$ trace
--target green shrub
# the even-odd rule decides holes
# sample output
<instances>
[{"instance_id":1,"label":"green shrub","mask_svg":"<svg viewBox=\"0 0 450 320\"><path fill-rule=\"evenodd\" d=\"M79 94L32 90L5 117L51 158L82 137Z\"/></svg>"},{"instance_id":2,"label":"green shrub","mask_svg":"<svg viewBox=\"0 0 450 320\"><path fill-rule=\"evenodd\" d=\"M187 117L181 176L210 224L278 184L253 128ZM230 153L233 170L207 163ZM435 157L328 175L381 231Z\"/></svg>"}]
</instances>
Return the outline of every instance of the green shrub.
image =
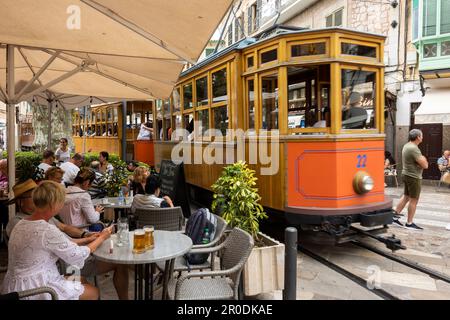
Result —
<instances>
[{"instance_id":1,"label":"green shrub","mask_svg":"<svg viewBox=\"0 0 450 320\"><path fill-rule=\"evenodd\" d=\"M22 182L26 180L31 178L33 179L36 172L36 168L42 160L42 154L34 152L24 152L20 151L15 153L16 169L16 182ZM5 150L3 153L3 158L7 160L7 153Z\"/></svg>"},{"instance_id":2,"label":"green shrub","mask_svg":"<svg viewBox=\"0 0 450 320\"><path fill-rule=\"evenodd\" d=\"M259 221L267 216L259 202L261 198L258 193L258 189L255 187L257 179L255 176L255 171L248 168L247 163L240 161L224 168L221 177L211 186L215 193L213 197L212 210L216 212L220 211L224 219L229 223L231 227L238 227L248 232L258 241Z\"/></svg>"}]
</instances>

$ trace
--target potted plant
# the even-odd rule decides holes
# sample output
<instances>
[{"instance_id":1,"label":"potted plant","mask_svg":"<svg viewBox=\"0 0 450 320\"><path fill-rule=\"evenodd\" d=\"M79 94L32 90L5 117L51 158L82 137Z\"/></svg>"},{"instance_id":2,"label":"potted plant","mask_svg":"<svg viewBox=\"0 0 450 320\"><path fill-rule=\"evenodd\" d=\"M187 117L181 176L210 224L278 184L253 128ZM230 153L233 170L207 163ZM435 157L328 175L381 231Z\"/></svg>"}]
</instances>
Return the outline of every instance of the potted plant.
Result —
<instances>
[{"instance_id":1,"label":"potted plant","mask_svg":"<svg viewBox=\"0 0 450 320\"><path fill-rule=\"evenodd\" d=\"M213 212L220 212L222 217L226 220L230 227L238 227L246 231L252 235L255 241L255 246L244 268L243 276L244 288L244 294L249 296L283 289L284 283L284 244L281 243L263 234L259 230L259 221L268 217L259 203L261 198L256 187L257 178L255 176L255 171L250 169L245 162L241 161L224 168L221 176L212 187L214 193L212 205Z\"/></svg>"}]
</instances>

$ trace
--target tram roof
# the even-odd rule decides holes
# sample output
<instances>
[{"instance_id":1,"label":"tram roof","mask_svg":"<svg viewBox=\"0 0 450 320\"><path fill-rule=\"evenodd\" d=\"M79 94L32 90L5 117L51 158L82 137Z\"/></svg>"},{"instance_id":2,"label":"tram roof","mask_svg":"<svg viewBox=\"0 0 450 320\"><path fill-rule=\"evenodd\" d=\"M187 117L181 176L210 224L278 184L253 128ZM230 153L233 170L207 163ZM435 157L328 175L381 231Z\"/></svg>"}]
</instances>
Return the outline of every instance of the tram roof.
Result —
<instances>
[{"instance_id":1,"label":"tram roof","mask_svg":"<svg viewBox=\"0 0 450 320\"><path fill-rule=\"evenodd\" d=\"M245 38L218 52L210 55L205 59L188 69L184 71L180 74L180 78L185 76L224 56L233 51L239 51L252 46L260 44L280 36L299 34L304 34L322 32L328 31L329 32L337 32L341 31L373 36L385 39L386 36L379 34L353 30L348 28L338 27L331 27L315 29L277 25L275 25L259 33L253 37Z\"/></svg>"}]
</instances>

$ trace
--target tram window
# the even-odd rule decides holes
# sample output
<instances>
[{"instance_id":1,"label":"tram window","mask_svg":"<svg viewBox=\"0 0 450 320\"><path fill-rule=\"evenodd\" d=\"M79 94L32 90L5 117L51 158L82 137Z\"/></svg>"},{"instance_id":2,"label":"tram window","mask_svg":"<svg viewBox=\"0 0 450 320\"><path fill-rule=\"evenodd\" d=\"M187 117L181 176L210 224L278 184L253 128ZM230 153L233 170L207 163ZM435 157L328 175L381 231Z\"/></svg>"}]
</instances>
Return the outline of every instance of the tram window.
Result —
<instances>
[{"instance_id":1,"label":"tram window","mask_svg":"<svg viewBox=\"0 0 450 320\"><path fill-rule=\"evenodd\" d=\"M177 112L181 110L180 92L180 88L176 88L173 92L173 97L172 95L173 101L173 112Z\"/></svg>"},{"instance_id":2,"label":"tram window","mask_svg":"<svg viewBox=\"0 0 450 320\"><path fill-rule=\"evenodd\" d=\"M247 80L247 91L248 89L247 96L247 103L248 111L247 109L248 115L248 129L255 129L255 104L254 97L255 99L254 84L254 79L251 79Z\"/></svg>"},{"instance_id":3,"label":"tram window","mask_svg":"<svg viewBox=\"0 0 450 320\"><path fill-rule=\"evenodd\" d=\"M291 56L294 57L304 56L317 55L321 55L326 53L325 48L326 48L325 43L326 42L321 42L319 43L308 43L296 45L292 45L291 48Z\"/></svg>"},{"instance_id":4,"label":"tram window","mask_svg":"<svg viewBox=\"0 0 450 320\"><path fill-rule=\"evenodd\" d=\"M342 129L368 129L375 128L376 82L376 73L367 71L357 70L342 70L342 100L343 104L342 109Z\"/></svg>"},{"instance_id":5,"label":"tram window","mask_svg":"<svg viewBox=\"0 0 450 320\"><path fill-rule=\"evenodd\" d=\"M278 74L272 74L274 75L263 76L261 80L262 88L262 129L273 130L278 128Z\"/></svg>"},{"instance_id":6,"label":"tram window","mask_svg":"<svg viewBox=\"0 0 450 320\"><path fill-rule=\"evenodd\" d=\"M376 47L361 45L349 43L342 42L341 45L341 50L342 54L343 54L368 57L372 58L376 58Z\"/></svg>"},{"instance_id":7,"label":"tram window","mask_svg":"<svg viewBox=\"0 0 450 320\"><path fill-rule=\"evenodd\" d=\"M215 103L227 101L227 73L226 68L224 68L220 70L213 73L212 74L212 102Z\"/></svg>"},{"instance_id":8,"label":"tram window","mask_svg":"<svg viewBox=\"0 0 450 320\"><path fill-rule=\"evenodd\" d=\"M184 124L185 128L189 135L187 138L188 140L192 140L193 136L192 134L194 130L194 118L193 113L189 113L184 115Z\"/></svg>"},{"instance_id":9,"label":"tram window","mask_svg":"<svg viewBox=\"0 0 450 320\"><path fill-rule=\"evenodd\" d=\"M114 107L113 110L114 118L114 122L118 122L118 107Z\"/></svg>"},{"instance_id":10,"label":"tram window","mask_svg":"<svg viewBox=\"0 0 450 320\"><path fill-rule=\"evenodd\" d=\"M161 135L161 140L168 140L171 132L171 130L170 132L171 126L170 115L168 119L165 115L163 127L165 131L164 132L162 136Z\"/></svg>"},{"instance_id":11,"label":"tram window","mask_svg":"<svg viewBox=\"0 0 450 320\"><path fill-rule=\"evenodd\" d=\"M205 77L196 80L196 96L197 106L204 106L208 105L208 83L206 75Z\"/></svg>"},{"instance_id":12,"label":"tram window","mask_svg":"<svg viewBox=\"0 0 450 320\"><path fill-rule=\"evenodd\" d=\"M211 109L213 110L213 114L214 128L220 130L223 136L226 136L228 125L229 120L228 117L228 113L227 106L221 106L223 107L218 107Z\"/></svg>"},{"instance_id":13,"label":"tram window","mask_svg":"<svg viewBox=\"0 0 450 320\"><path fill-rule=\"evenodd\" d=\"M197 112L197 118L199 122L200 126L199 130L202 136L203 135L204 135L207 129L208 131L209 127L209 109L205 109L207 110L201 110Z\"/></svg>"},{"instance_id":14,"label":"tram window","mask_svg":"<svg viewBox=\"0 0 450 320\"><path fill-rule=\"evenodd\" d=\"M311 69L292 67L288 67L288 129L298 128L317 127L321 125L319 122L319 114L317 105L315 71Z\"/></svg>"},{"instance_id":15,"label":"tram window","mask_svg":"<svg viewBox=\"0 0 450 320\"><path fill-rule=\"evenodd\" d=\"M262 64L277 60L277 49L272 49L274 50L271 50L264 52L261 53L261 64Z\"/></svg>"},{"instance_id":16,"label":"tram window","mask_svg":"<svg viewBox=\"0 0 450 320\"><path fill-rule=\"evenodd\" d=\"M188 109L192 108L192 83L190 83L188 84L183 86L183 105L184 109Z\"/></svg>"},{"instance_id":17,"label":"tram window","mask_svg":"<svg viewBox=\"0 0 450 320\"><path fill-rule=\"evenodd\" d=\"M253 56L249 56L247 59L247 68L250 68L254 66L254 58Z\"/></svg>"}]
</instances>

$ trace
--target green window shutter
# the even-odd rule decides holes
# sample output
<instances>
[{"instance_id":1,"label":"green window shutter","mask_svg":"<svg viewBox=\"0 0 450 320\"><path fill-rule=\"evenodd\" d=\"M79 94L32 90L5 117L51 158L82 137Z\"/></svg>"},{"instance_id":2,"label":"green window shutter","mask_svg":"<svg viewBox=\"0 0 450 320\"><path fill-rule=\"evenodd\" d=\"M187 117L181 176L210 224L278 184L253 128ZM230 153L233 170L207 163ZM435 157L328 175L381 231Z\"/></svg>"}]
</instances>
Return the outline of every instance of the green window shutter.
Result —
<instances>
[{"instance_id":1,"label":"green window shutter","mask_svg":"<svg viewBox=\"0 0 450 320\"><path fill-rule=\"evenodd\" d=\"M333 26L333 22L332 20L333 16L332 14L326 17L326 27L330 27Z\"/></svg>"},{"instance_id":2,"label":"green window shutter","mask_svg":"<svg viewBox=\"0 0 450 320\"><path fill-rule=\"evenodd\" d=\"M413 21L412 23L413 25L412 30L413 28L413 40L417 39L419 35L419 2L418 0L414 0L413 3L412 13L413 17Z\"/></svg>"}]
</instances>

